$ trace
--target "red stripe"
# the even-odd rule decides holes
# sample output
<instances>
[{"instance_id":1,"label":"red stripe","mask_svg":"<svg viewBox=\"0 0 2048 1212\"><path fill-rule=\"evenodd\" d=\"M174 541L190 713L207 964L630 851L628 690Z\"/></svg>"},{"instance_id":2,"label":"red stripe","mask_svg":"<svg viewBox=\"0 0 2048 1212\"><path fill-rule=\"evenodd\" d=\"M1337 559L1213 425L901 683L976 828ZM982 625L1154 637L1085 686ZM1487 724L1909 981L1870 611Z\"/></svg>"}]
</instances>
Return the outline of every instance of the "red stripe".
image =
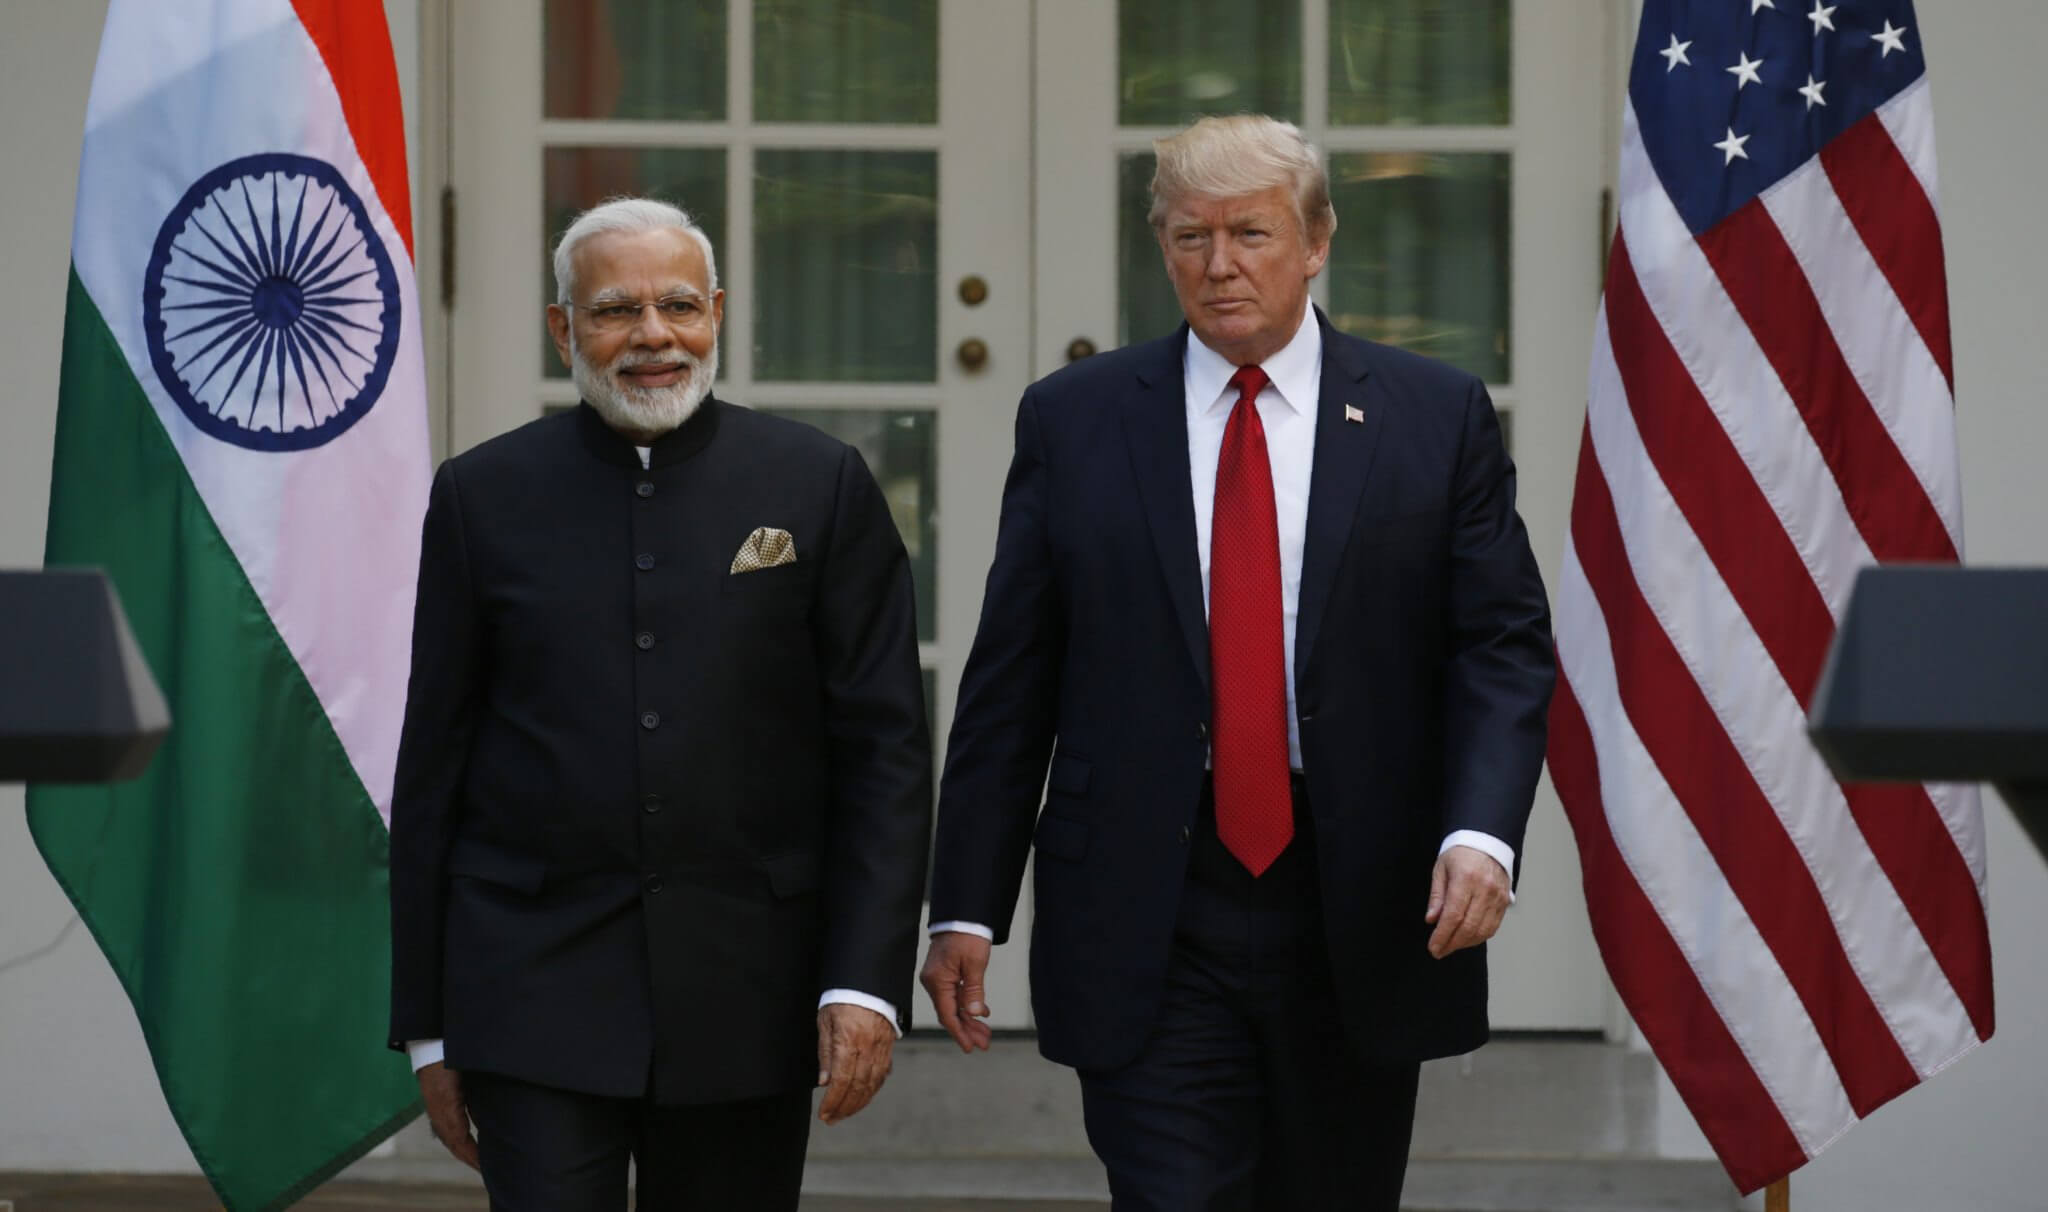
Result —
<instances>
[{"instance_id":1,"label":"red stripe","mask_svg":"<svg viewBox=\"0 0 2048 1212\"><path fill-rule=\"evenodd\" d=\"M1560 672L1550 709L1549 760L1554 784L1576 834L1592 929L1619 994L1738 1188L1748 1194L1806 1163L1806 1153L1702 987L1697 976L1625 864L1607 828L1592 737L1568 679Z\"/></svg>"},{"instance_id":2,"label":"red stripe","mask_svg":"<svg viewBox=\"0 0 2048 1212\"><path fill-rule=\"evenodd\" d=\"M1629 564L1609 488L1590 441L1583 443L1570 523L1580 561L1607 621L1621 703L1631 723L1805 1008L1859 1117L1917 1083L1918 1076L1849 960L1812 874L1641 591Z\"/></svg>"},{"instance_id":3,"label":"red stripe","mask_svg":"<svg viewBox=\"0 0 2048 1212\"><path fill-rule=\"evenodd\" d=\"M1931 200L1875 111L1832 140L1821 152L1821 163L1855 229L1885 275L1953 391L1952 354L1941 224Z\"/></svg>"},{"instance_id":4,"label":"red stripe","mask_svg":"<svg viewBox=\"0 0 2048 1212\"><path fill-rule=\"evenodd\" d=\"M1808 426L1870 551L1880 562L1907 560L1955 562L1956 550L1940 515L1862 389L1835 340L1799 261L1759 198L1743 206L1698 238L1698 243Z\"/></svg>"},{"instance_id":5,"label":"red stripe","mask_svg":"<svg viewBox=\"0 0 2048 1212\"><path fill-rule=\"evenodd\" d=\"M1833 618L1794 544L1650 308L1633 269L1625 238L1618 233L1610 257L1606 297L1612 352L1641 440L1655 469L1794 694L1804 707L1816 684L1834 628Z\"/></svg>"},{"instance_id":6,"label":"red stripe","mask_svg":"<svg viewBox=\"0 0 2048 1212\"><path fill-rule=\"evenodd\" d=\"M1973 874L1923 785L1907 783L1851 783L1842 785L1852 814L1886 877L1890 880L1967 1013L1979 1040L1989 1040L1995 1029L1992 964L1987 920Z\"/></svg>"},{"instance_id":7,"label":"red stripe","mask_svg":"<svg viewBox=\"0 0 2048 1212\"><path fill-rule=\"evenodd\" d=\"M292 0L299 19L319 51L340 98L346 124L384 208L412 256L413 238L402 107L395 62L381 4L360 0Z\"/></svg>"},{"instance_id":8,"label":"red stripe","mask_svg":"<svg viewBox=\"0 0 2048 1212\"><path fill-rule=\"evenodd\" d=\"M1807 705L1833 633L1834 621L1799 555L1653 314L1635 276L1624 237L1617 235L1611 256L1606 296L1613 356L1649 459L1801 706ZM1847 804L1879 866L1892 883L1982 1038L1988 1038L1994 1023L1988 932L1973 875L1924 788L1914 785L1845 784Z\"/></svg>"}]
</instances>

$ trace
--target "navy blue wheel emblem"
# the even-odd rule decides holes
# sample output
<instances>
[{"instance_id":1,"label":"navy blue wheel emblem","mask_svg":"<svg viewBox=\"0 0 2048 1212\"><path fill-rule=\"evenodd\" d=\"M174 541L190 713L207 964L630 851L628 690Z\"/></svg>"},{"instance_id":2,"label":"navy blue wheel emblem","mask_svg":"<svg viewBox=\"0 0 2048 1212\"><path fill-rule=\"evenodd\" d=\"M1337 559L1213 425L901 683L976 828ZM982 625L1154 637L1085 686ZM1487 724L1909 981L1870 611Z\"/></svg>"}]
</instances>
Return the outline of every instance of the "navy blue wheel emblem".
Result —
<instances>
[{"instance_id":1,"label":"navy blue wheel emblem","mask_svg":"<svg viewBox=\"0 0 2048 1212\"><path fill-rule=\"evenodd\" d=\"M294 154L270 153L239 158L211 170L191 186L163 223L147 266L143 291L145 333L153 366L166 391L201 431L244 448L268 451L306 450L338 437L373 407L387 382L402 325L398 278L360 200L330 163Z\"/></svg>"}]
</instances>

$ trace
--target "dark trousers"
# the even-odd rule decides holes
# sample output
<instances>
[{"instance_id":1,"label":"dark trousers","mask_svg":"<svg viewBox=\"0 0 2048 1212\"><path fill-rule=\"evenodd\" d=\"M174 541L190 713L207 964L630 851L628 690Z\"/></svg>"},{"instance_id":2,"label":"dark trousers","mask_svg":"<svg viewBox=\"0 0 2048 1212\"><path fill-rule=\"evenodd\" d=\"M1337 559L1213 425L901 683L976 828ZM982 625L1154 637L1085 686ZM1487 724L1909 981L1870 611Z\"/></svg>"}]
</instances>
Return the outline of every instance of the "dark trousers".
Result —
<instances>
[{"instance_id":1,"label":"dark trousers","mask_svg":"<svg viewBox=\"0 0 2048 1212\"><path fill-rule=\"evenodd\" d=\"M636 1173L636 1207L654 1212L681 1210L776 1212L797 1209L810 1121L811 1092L805 1089L761 1099L696 1106L659 1106L646 1099L617 1099L571 1092L471 1070L463 1074L464 1095L477 1132L483 1176L493 1212L620 1212L627 1207L628 1160Z\"/></svg>"},{"instance_id":2,"label":"dark trousers","mask_svg":"<svg viewBox=\"0 0 2048 1212\"><path fill-rule=\"evenodd\" d=\"M1315 877L1312 821L1297 780L1295 840L1267 872L1255 880L1220 846L1206 793L1177 924L1160 1015L1138 1059L1122 1069L1081 1073L1085 1121L1091 1145L1107 1168L1115 1212L1286 1212L1336 1209L1396 1212L1406 1168L1419 1065L1370 1066L1351 1059L1338 1013Z\"/></svg>"}]
</instances>

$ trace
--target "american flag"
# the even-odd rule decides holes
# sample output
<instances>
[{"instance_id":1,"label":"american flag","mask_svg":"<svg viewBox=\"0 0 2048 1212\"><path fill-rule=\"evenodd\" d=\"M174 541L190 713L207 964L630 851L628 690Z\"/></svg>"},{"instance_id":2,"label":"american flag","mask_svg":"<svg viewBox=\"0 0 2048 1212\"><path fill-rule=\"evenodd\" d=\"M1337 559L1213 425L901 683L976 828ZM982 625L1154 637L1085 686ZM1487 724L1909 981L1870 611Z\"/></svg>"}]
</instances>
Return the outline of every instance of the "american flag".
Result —
<instances>
[{"instance_id":1,"label":"american flag","mask_svg":"<svg viewBox=\"0 0 2048 1212\"><path fill-rule=\"evenodd\" d=\"M1804 735L1804 713L1857 568L1873 562L1958 560L1962 535L1950 344L1928 83L1911 0L1646 0L1632 67L1620 154L1619 219L1594 338L1588 410L1556 612L1561 681L1552 716L1551 771L1578 839L1594 932L1622 998L1739 1188L1749 1192L1797 1169L1872 1110L1955 1061L1994 1030L1981 811L1972 787L1837 784Z\"/></svg>"}]
</instances>

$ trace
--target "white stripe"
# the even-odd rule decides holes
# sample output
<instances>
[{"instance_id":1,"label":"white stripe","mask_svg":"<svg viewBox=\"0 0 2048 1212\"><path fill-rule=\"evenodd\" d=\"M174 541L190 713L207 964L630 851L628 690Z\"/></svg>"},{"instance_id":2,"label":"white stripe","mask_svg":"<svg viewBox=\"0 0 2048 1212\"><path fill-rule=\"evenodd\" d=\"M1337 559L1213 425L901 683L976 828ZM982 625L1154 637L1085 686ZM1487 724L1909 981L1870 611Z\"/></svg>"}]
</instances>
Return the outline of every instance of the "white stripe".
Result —
<instances>
[{"instance_id":1,"label":"white stripe","mask_svg":"<svg viewBox=\"0 0 2048 1212\"><path fill-rule=\"evenodd\" d=\"M1627 718L1622 706L1604 619L1569 537L1557 593L1559 657L1563 672L1581 703L1597 757L1603 814L1618 852L1803 1149L1810 1158L1857 1118L1808 1014Z\"/></svg>"},{"instance_id":2,"label":"white stripe","mask_svg":"<svg viewBox=\"0 0 2048 1212\"><path fill-rule=\"evenodd\" d=\"M287 0L211 0L203 6L186 5L166 20L164 0L110 0L86 112L86 133L138 104L145 104L159 86L196 70L228 48L249 40L275 39L284 27L298 22Z\"/></svg>"},{"instance_id":3,"label":"white stripe","mask_svg":"<svg viewBox=\"0 0 2048 1212\"><path fill-rule=\"evenodd\" d=\"M1937 511L1956 551L1962 550L1960 471L1954 433L1954 410L1946 379L1891 283L1859 235L1818 156L1762 194L1763 203L1800 264L1835 341L1870 404Z\"/></svg>"},{"instance_id":4,"label":"white stripe","mask_svg":"<svg viewBox=\"0 0 2048 1212\"><path fill-rule=\"evenodd\" d=\"M1975 784L1955 783L1928 783L1926 789L1937 811L1961 852L1977 887L1980 899L1988 909L1988 890L1985 840L1979 787Z\"/></svg>"},{"instance_id":5,"label":"white stripe","mask_svg":"<svg viewBox=\"0 0 2048 1212\"><path fill-rule=\"evenodd\" d=\"M1887 101L1876 112L1922 187L1930 204L1939 216L1938 179L1930 87L1927 77L1924 73L1920 79Z\"/></svg>"},{"instance_id":6,"label":"white stripe","mask_svg":"<svg viewBox=\"0 0 2048 1212\"><path fill-rule=\"evenodd\" d=\"M1643 147L1632 104L1626 107L1620 166L1621 227L1631 261L1648 304L1802 558L1833 615L1840 617L1858 568L1872 561L1829 468L1795 405L1661 185Z\"/></svg>"},{"instance_id":7,"label":"white stripe","mask_svg":"<svg viewBox=\"0 0 2048 1212\"><path fill-rule=\"evenodd\" d=\"M1612 354L1604 304L1596 320L1588 425L1597 458L1607 478L1632 575L1644 598L1778 818L1817 886L1852 967L1915 1070L1925 1077L1976 1040L1974 1029L1915 922L1875 859L1838 785L1813 747L1803 742L1804 710L1653 466L1643 445Z\"/></svg>"},{"instance_id":8,"label":"white stripe","mask_svg":"<svg viewBox=\"0 0 2048 1212\"><path fill-rule=\"evenodd\" d=\"M90 108L95 120L83 148L73 247L75 268L187 468L197 491L322 705L369 797L386 820L407 679L413 596L429 473L420 307L410 257L358 154L326 65L286 0L235 0L202 23L177 6L124 2L109 17ZM210 169L241 156L282 150L331 163L358 198L395 271L402 315L400 339L382 397L349 431L323 446L293 454L246 450L198 431L168 394L151 364L143 325L142 280L158 229L191 184ZM168 74L154 56L160 45L179 70ZM234 35L197 56L196 49L224 30Z\"/></svg>"}]
</instances>

